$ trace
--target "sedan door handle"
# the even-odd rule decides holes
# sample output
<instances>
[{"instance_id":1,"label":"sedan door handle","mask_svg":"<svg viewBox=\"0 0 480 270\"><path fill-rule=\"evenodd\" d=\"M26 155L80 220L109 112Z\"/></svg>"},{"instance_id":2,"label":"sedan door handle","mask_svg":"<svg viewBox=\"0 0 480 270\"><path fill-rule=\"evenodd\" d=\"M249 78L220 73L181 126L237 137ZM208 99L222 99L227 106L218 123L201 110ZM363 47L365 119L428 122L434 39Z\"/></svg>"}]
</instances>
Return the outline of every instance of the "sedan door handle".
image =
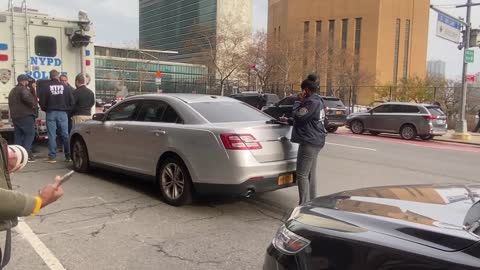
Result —
<instances>
[{"instance_id":1,"label":"sedan door handle","mask_svg":"<svg viewBox=\"0 0 480 270\"><path fill-rule=\"evenodd\" d=\"M122 127L114 127L113 129L118 132L123 132L124 130L124 128Z\"/></svg>"},{"instance_id":2,"label":"sedan door handle","mask_svg":"<svg viewBox=\"0 0 480 270\"><path fill-rule=\"evenodd\" d=\"M153 133L157 136L162 136L167 134L168 133L164 130L155 130L151 132Z\"/></svg>"}]
</instances>

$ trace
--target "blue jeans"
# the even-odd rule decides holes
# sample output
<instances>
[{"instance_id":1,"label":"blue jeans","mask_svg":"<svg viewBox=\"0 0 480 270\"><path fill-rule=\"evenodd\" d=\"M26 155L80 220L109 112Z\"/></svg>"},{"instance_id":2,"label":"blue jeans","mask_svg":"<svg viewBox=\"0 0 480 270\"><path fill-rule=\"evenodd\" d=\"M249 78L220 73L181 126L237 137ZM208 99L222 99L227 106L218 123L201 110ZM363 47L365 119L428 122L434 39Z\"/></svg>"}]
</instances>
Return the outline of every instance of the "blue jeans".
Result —
<instances>
[{"instance_id":1,"label":"blue jeans","mask_svg":"<svg viewBox=\"0 0 480 270\"><path fill-rule=\"evenodd\" d=\"M46 115L47 124L48 140L48 144L49 152L48 154L49 158L54 159L56 158L56 154L57 144L56 140L57 136L57 129L61 130L60 131L60 135L62 142L64 146L64 153L66 158L70 158L69 134L68 131L68 117L66 112L60 111L49 111Z\"/></svg>"},{"instance_id":2,"label":"blue jeans","mask_svg":"<svg viewBox=\"0 0 480 270\"><path fill-rule=\"evenodd\" d=\"M322 147L305 144L300 144L297 159L297 182L299 193L299 204L301 205L306 203L316 198L316 192L317 170L317 160L320 151Z\"/></svg>"},{"instance_id":3,"label":"blue jeans","mask_svg":"<svg viewBox=\"0 0 480 270\"><path fill-rule=\"evenodd\" d=\"M35 136L35 119L33 115L32 116L28 116L21 118L13 120L14 128L14 138L15 136L14 142L16 145L20 145L26 149L31 159L33 157L32 152L32 146Z\"/></svg>"}]
</instances>

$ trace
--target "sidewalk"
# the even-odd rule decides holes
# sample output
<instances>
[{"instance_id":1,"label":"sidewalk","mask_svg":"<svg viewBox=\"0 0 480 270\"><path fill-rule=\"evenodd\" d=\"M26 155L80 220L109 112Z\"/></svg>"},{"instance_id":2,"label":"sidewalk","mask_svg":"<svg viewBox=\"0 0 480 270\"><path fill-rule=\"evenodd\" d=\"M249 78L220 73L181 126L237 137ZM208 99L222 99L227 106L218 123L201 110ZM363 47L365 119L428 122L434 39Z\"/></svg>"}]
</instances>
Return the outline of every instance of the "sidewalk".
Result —
<instances>
[{"instance_id":1,"label":"sidewalk","mask_svg":"<svg viewBox=\"0 0 480 270\"><path fill-rule=\"evenodd\" d=\"M439 136L434 138L434 140L439 141L449 142L460 143L465 144L476 145L480 146L480 133L470 133L471 135L471 140L467 141L460 140L454 139L452 137L453 132L454 134L454 130L449 130L447 134L443 136Z\"/></svg>"}]
</instances>

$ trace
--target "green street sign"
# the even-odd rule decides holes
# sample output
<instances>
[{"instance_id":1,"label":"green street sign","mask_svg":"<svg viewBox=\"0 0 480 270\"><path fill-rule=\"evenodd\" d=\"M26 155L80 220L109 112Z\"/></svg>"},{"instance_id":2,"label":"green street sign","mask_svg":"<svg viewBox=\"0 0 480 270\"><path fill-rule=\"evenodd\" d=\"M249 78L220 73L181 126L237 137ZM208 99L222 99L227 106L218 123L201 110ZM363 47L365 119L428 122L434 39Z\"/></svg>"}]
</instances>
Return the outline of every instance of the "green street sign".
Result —
<instances>
[{"instance_id":1,"label":"green street sign","mask_svg":"<svg viewBox=\"0 0 480 270\"><path fill-rule=\"evenodd\" d=\"M465 57L465 63L474 63L474 50L466 50Z\"/></svg>"}]
</instances>

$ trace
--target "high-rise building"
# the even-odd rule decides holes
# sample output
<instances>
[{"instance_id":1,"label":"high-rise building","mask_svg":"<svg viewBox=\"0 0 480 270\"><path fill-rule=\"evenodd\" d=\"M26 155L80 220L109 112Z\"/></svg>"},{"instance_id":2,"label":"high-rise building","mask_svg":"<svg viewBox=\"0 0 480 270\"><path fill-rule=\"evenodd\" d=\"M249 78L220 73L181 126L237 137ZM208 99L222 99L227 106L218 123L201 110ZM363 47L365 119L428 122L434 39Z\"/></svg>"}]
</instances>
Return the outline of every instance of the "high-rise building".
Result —
<instances>
[{"instance_id":1,"label":"high-rise building","mask_svg":"<svg viewBox=\"0 0 480 270\"><path fill-rule=\"evenodd\" d=\"M252 15L253 11L252 0L140 0L139 33L141 49L168 50L179 51L178 55L170 57L171 60L178 60L186 62L197 62L198 58L202 53L201 47L206 48L212 44L204 44L199 46L198 42L207 42L205 41L199 41L196 32L201 30L203 35L216 36L223 21L229 18L235 18L235 25L241 25L251 32L252 26ZM195 42L195 46L191 45Z\"/></svg>"},{"instance_id":2,"label":"high-rise building","mask_svg":"<svg viewBox=\"0 0 480 270\"><path fill-rule=\"evenodd\" d=\"M302 41L297 51L301 55L303 50L303 56L299 58L301 74L289 76L295 81L288 82L295 84L308 73L315 72L319 75L323 91L332 94L331 89L344 86L366 86L390 84L396 85L403 78L416 75L422 77L426 75L426 66L429 20L429 0L292 0L269 0L268 31L270 39L275 39L280 44L285 44L291 39ZM354 96L354 103L366 105L375 100L375 87L355 87ZM347 68L334 68L339 65Z\"/></svg>"},{"instance_id":3,"label":"high-rise building","mask_svg":"<svg viewBox=\"0 0 480 270\"><path fill-rule=\"evenodd\" d=\"M429 75L438 77L445 78L446 76L446 62L445 62L441 60L432 60L427 62L427 72Z\"/></svg>"}]
</instances>

